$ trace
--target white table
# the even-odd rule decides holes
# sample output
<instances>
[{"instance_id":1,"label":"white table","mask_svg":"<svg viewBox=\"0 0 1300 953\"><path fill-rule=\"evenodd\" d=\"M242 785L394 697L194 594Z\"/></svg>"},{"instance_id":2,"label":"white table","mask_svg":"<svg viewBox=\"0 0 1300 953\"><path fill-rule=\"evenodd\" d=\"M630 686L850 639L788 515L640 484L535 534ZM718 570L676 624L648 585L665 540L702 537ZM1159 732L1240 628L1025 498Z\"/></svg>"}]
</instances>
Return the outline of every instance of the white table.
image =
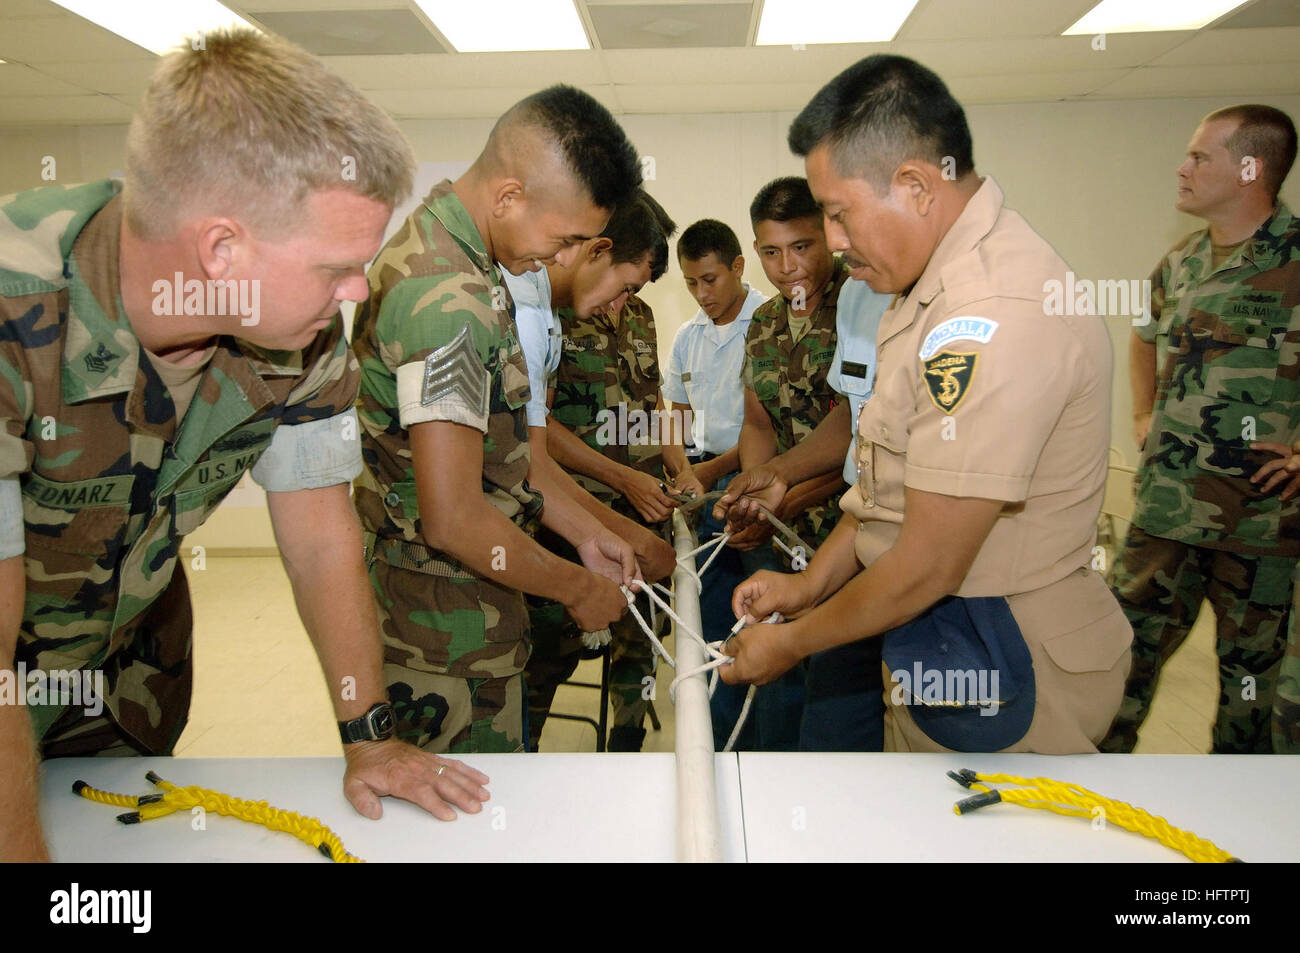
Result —
<instances>
[{"instance_id":1,"label":"white table","mask_svg":"<svg viewBox=\"0 0 1300 953\"><path fill-rule=\"evenodd\" d=\"M1294 811L1300 784L1300 758L1255 756L1094 755L1089 756L745 753L714 758L725 856L728 861L1108 861L1170 862L1184 859L1177 851L1114 826L1095 831L1091 822L1000 803L961 817L952 812L953 803L971 794L944 775L956 768L1067 780L1150 811L1248 861L1300 861L1300 822ZM676 769L672 754L601 754L483 755L464 758L490 776L492 797L482 813L445 824L402 802L385 798L383 819L375 823L357 815L341 794L342 759L217 759L183 758L59 759L43 764L42 817L52 856L61 861L326 861L292 836L210 814L204 830L193 830L190 815L181 813L131 826L114 820L124 809L93 803L70 793L74 778L117 793L141 794L154 790L143 777L151 769L178 786L196 784L316 817L336 831L347 848L367 861L675 860Z\"/></svg>"},{"instance_id":2,"label":"white table","mask_svg":"<svg viewBox=\"0 0 1300 953\"><path fill-rule=\"evenodd\" d=\"M960 817L953 812L954 802L973 794L945 776L947 771L967 767L982 773L999 773L1072 782L1111 799L1141 807L1247 861L1300 861L1300 820L1295 812L1300 794L1300 758L1283 756L828 754L742 753L739 757L747 853L749 861L933 861L956 862L1033 861L1177 862L1185 856L1153 840L1112 825L1096 831L1090 821L1000 802Z\"/></svg>"},{"instance_id":3,"label":"white table","mask_svg":"<svg viewBox=\"0 0 1300 953\"><path fill-rule=\"evenodd\" d=\"M347 850L368 861L674 861L676 838L675 757L667 753L638 754L584 754L478 755L462 758L492 778L483 812L445 824L406 803L386 797L383 818L376 823L358 815L342 795L343 758L271 759L137 758L53 759L42 765L42 819L52 857L59 861L320 861L326 860L293 836L235 819L208 814L205 830L194 830L188 811L128 826L114 819L126 809L91 802L72 793L72 782L79 778L100 789L122 794L144 794L157 790L144 779L150 769L177 786L197 785L315 817L337 832ZM736 756L717 755L716 765L725 860L745 860Z\"/></svg>"}]
</instances>

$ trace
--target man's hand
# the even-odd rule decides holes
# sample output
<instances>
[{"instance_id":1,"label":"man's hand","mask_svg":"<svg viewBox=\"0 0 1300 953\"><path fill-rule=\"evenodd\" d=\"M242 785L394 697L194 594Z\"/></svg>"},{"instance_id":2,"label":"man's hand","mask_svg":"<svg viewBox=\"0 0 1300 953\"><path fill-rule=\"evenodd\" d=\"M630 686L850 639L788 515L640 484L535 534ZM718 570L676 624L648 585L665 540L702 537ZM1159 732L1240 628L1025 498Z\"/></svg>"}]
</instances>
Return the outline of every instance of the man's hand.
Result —
<instances>
[{"instance_id":1,"label":"man's hand","mask_svg":"<svg viewBox=\"0 0 1300 953\"><path fill-rule=\"evenodd\" d=\"M747 616L761 620L778 611L786 620L795 618L812 607L815 600L815 593L808 584L809 577L806 572L788 573L761 570L740 583L733 592L731 607L737 619Z\"/></svg>"},{"instance_id":2,"label":"man's hand","mask_svg":"<svg viewBox=\"0 0 1300 953\"><path fill-rule=\"evenodd\" d=\"M742 552L754 550L766 544L773 537L775 530L774 525L761 517L739 532L734 532L727 544L729 547Z\"/></svg>"},{"instance_id":3,"label":"man's hand","mask_svg":"<svg viewBox=\"0 0 1300 953\"><path fill-rule=\"evenodd\" d=\"M672 485L676 492L683 494L692 495L698 498L707 492L703 482L692 465L688 463L672 480Z\"/></svg>"},{"instance_id":4,"label":"man's hand","mask_svg":"<svg viewBox=\"0 0 1300 953\"><path fill-rule=\"evenodd\" d=\"M636 554L632 545L608 530L602 528L599 532L575 547L587 569L610 580L617 585L628 585L640 575Z\"/></svg>"},{"instance_id":5,"label":"man's hand","mask_svg":"<svg viewBox=\"0 0 1300 953\"><path fill-rule=\"evenodd\" d=\"M675 548L657 535L642 527L638 527L639 532L634 535L633 542L637 560L645 580L652 583L661 581L673 573L677 565Z\"/></svg>"},{"instance_id":6,"label":"man's hand","mask_svg":"<svg viewBox=\"0 0 1300 953\"><path fill-rule=\"evenodd\" d=\"M1265 442L1253 442L1250 449L1267 451L1278 455L1279 459L1270 461L1262 465L1250 479L1252 483L1259 484L1267 478L1259 488L1264 493L1272 492L1285 483L1285 487L1279 495L1281 500L1289 500L1300 491L1300 440L1294 446Z\"/></svg>"},{"instance_id":7,"label":"man's hand","mask_svg":"<svg viewBox=\"0 0 1300 953\"><path fill-rule=\"evenodd\" d=\"M789 488L785 481L770 464L765 463L738 474L728 485L725 493L714 506L713 514L715 519L726 521L728 531L736 532L749 526L759 519L763 506L772 512L777 512Z\"/></svg>"},{"instance_id":8,"label":"man's hand","mask_svg":"<svg viewBox=\"0 0 1300 953\"><path fill-rule=\"evenodd\" d=\"M628 605L627 599L618 586L603 576L592 574L590 578L593 584L582 589L571 603L564 603L566 610L583 632L597 632L608 627L626 612Z\"/></svg>"},{"instance_id":9,"label":"man's hand","mask_svg":"<svg viewBox=\"0 0 1300 953\"><path fill-rule=\"evenodd\" d=\"M344 781L344 793L358 813L374 820L382 816L381 796L394 796L415 804L441 820L450 821L458 817L451 804L468 813L479 813L483 802L491 797L483 786L490 780L487 776L455 760L428 753L396 738L383 741L357 742L344 747L347 766Z\"/></svg>"},{"instance_id":10,"label":"man's hand","mask_svg":"<svg viewBox=\"0 0 1300 953\"><path fill-rule=\"evenodd\" d=\"M763 685L772 682L791 669L800 661L800 656L789 647L785 633L787 626L779 624L749 624L723 645L723 652L734 657L735 661L729 665L723 665L718 669L722 681L727 684L749 683Z\"/></svg>"},{"instance_id":11,"label":"man's hand","mask_svg":"<svg viewBox=\"0 0 1300 953\"><path fill-rule=\"evenodd\" d=\"M626 467L623 478L615 489L619 490L635 508L645 521L655 523L660 522L667 518L678 504L660 489L660 481L649 474Z\"/></svg>"},{"instance_id":12,"label":"man's hand","mask_svg":"<svg viewBox=\"0 0 1300 953\"><path fill-rule=\"evenodd\" d=\"M1148 435L1152 418L1152 412L1147 412L1134 415L1134 437L1139 453L1143 449L1145 441Z\"/></svg>"}]
</instances>

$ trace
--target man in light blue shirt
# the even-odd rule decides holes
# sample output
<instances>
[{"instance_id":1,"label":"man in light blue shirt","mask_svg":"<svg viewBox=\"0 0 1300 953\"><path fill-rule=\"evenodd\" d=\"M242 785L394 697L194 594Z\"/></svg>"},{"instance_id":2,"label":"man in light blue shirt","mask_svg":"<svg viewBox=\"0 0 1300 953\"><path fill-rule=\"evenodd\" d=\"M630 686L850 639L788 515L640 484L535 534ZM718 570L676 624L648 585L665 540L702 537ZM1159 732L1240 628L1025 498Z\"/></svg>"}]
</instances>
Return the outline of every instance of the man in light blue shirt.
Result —
<instances>
[{"instance_id":1,"label":"man in light blue shirt","mask_svg":"<svg viewBox=\"0 0 1300 953\"><path fill-rule=\"evenodd\" d=\"M856 424L861 407L872 394L876 365L876 339L881 317L891 302L893 296L873 291L865 281L852 279L841 288L837 313L837 340L835 352L827 378L829 386L848 400L851 437L843 468L843 480L851 486L857 481L858 474L854 450L857 441ZM854 263L849 259L845 259L851 267Z\"/></svg>"},{"instance_id":2,"label":"man in light blue shirt","mask_svg":"<svg viewBox=\"0 0 1300 953\"><path fill-rule=\"evenodd\" d=\"M722 222L706 218L689 227L678 242L678 255L688 289L701 308L676 334L669 364L660 386L664 398L674 412L690 412L692 442L704 457L693 465L679 446L665 446L665 463L679 491L702 494L739 469L737 445L744 414L744 390L741 375L747 333L754 311L767 299L743 281L744 259L734 232Z\"/></svg>"},{"instance_id":3,"label":"man in light blue shirt","mask_svg":"<svg viewBox=\"0 0 1300 953\"><path fill-rule=\"evenodd\" d=\"M847 255L843 256L851 277L840 290L836 318L837 347L826 379L830 387L848 399L836 406L815 429L811 436L790 451L744 473L730 484L728 496L752 493L770 507L778 507L788 487L818 477L841 466L845 482L853 486L858 477L854 451L858 412L872 394L876 365L876 339L881 318L893 296L875 292L859 276L863 266ZM807 751L877 751L883 748L883 712L879 639L865 639L810 656L805 677L806 696L799 731L799 749ZM847 430L849 438L847 452L841 457ZM738 507L730 506L728 517L736 515ZM725 497L718 506L732 502Z\"/></svg>"}]
</instances>

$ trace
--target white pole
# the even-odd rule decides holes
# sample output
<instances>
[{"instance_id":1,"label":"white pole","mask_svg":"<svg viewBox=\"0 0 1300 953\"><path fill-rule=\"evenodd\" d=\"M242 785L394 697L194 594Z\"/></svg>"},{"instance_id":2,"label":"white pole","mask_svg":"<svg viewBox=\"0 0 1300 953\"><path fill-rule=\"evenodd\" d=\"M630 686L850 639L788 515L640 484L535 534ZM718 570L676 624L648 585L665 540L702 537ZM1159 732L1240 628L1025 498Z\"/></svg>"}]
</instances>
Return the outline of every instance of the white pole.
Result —
<instances>
[{"instance_id":1,"label":"white pole","mask_svg":"<svg viewBox=\"0 0 1300 953\"><path fill-rule=\"evenodd\" d=\"M722 862L722 846L715 779L714 750L706 673L701 673L681 682L677 689L675 710L676 718L676 744L678 860L685 862ZM685 624L702 634L698 584L694 576L679 565L673 576L675 610ZM689 670L706 662L704 650L696 641L679 633L674 638L674 652L678 672ZM679 557L690 552L696 545L694 533L679 510L673 515L674 543Z\"/></svg>"}]
</instances>

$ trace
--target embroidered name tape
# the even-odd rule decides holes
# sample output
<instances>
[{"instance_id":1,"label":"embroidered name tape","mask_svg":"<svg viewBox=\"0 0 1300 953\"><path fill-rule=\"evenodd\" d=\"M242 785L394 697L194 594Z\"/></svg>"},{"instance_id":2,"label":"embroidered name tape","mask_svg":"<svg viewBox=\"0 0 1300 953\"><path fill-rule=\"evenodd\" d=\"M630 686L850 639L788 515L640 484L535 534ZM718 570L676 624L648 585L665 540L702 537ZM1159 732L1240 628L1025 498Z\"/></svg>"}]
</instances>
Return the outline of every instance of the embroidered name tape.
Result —
<instances>
[{"instance_id":1,"label":"embroidered name tape","mask_svg":"<svg viewBox=\"0 0 1300 953\"><path fill-rule=\"evenodd\" d=\"M992 338L998 327L998 322L985 318L970 316L964 316L947 320L936 327L926 336L918 357L923 361L927 360L946 345L959 340L970 340L985 344Z\"/></svg>"}]
</instances>

